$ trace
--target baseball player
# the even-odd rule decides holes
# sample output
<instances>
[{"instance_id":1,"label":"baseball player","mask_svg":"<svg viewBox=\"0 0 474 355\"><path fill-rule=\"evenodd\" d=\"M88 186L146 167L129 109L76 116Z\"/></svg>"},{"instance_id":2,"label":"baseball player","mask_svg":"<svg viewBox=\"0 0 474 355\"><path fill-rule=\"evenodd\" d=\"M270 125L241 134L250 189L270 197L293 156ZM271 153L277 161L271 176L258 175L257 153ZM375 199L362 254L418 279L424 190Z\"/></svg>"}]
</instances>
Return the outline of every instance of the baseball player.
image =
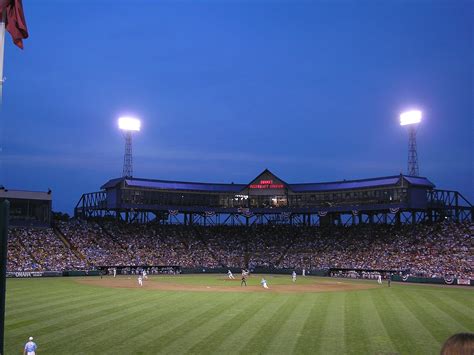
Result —
<instances>
[{"instance_id":1,"label":"baseball player","mask_svg":"<svg viewBox=\"0 0 474 355\"><path fill-rule=\"evenodd\" d=\"M141 288L143 285L143 280L142 275L139 275L138 279L138 283Z\"/></svg>"},{"instance_id":2,"label":"baseball player","mask_svg":"<svg viewBox=\"0 0 474 355\"><path fill-rule=\"evenodd\" d=\"M263 277L261 281L262 282L260 282L263 287L263 288L267 289L269 288L265 279Z\"/></svg>"},{"instance_id":3,"label":"baseball player","mask_svg":"<svg viewBox=\"0 0 474 355\"><path fill-rule=\"evenodd\" d=\"M247 279L247 274L243 271L242 270L241 285L242 287L243 285L247 286L246 277Z\"/></svg>"},{"instance_id":4,"label":"baseball player","mask_svg":"<svg viewBox=\"0 0 474 355\"><path fill-rule=\"evenodd\" d=\"M145 269L142 271L143 279L145 280L149 279L148 278L146 270Z\"/></svg>"},{"instance_id":5,"label":"baseball player","mask_svg":"<svg viewBox=\"0 0 474 355\"><path fill-rule=\"evenodd\" d=\"M295 282L296 282L296 276L297 276L295 271L293 271L292 274L292 281Z\"/></svg>"},{"instance_id":6,"label":"baseball player","mask_svg":"<svg viewBox=\"0 0 474 355\"><path fill-rule=\"evenodd\" d=\"M391 287L391 274L390 272L387 276L388 286L389 287Z\"/></svg>"},{"instance_id":7,"label":"baseball player","mask_svg":"<svg viewBox=\"0 0 474 355\"><path fill-rule=\"evenodd\" d=\"M36 353L37 346L35 342L33 342L33 337L29 337L29 340L25 345L23 354L26 355L35 355Z\"/></svg>"},{"instance_id":8,"label":"baseball player","mask_svg":"<svg viewBox=\"0 0 474 355\"><path fill-rule=\"evenodd\" d=\"M302 276L305 277L306 275L306 271L304 267L302 271Z\"/></svg>"},{"instance_id":9,"label":"baseball player","mask_svg":"<svg viewBox=\"0 0 474 355\"><path fill-rule=\"evenodd\" d=\"M230 269L229 268L227 275L228 273L228 278L231 279L235 279L235 278Z\"/></svg>"},{"instance_id":10,"label":"baseball player","mask_svg":"<svg viewBox=\"0 0 474 355\"><path fill-rule=\"evenodd\" d=\"M382 279L380 274L379 273L377 280L378 284L382 284Z\"/></svg>"},{"instance_id":11,"label":"baseball player","mask_svg":"<svg viewBox=\"0 0 474 355\"><path fill-rule=\"evenodd\" d=\"M117 269L115 268L113 268L113 277L116 278Z\"/></svg>"}]
</instances>

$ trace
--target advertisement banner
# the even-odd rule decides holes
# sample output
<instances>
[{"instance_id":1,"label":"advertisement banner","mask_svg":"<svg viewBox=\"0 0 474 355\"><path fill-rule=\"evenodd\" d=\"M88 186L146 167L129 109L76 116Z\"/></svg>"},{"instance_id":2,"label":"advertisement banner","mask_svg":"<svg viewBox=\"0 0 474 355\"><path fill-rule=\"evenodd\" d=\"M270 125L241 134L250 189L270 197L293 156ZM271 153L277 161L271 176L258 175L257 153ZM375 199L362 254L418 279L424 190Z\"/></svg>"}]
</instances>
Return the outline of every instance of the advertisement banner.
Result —
<instances>
[{"instance_id":1,"label":"advertisement banner","mask_svg":"<svg viewBox=\"0 0 474 355\"><path fill-rule=\"evenodd\" d=\"M7 272L6 275L7 278L25 278L44 277L53 277L62 276L63 273L60 271L15 271L11 272Z\"/></svg>"}]
</instances>

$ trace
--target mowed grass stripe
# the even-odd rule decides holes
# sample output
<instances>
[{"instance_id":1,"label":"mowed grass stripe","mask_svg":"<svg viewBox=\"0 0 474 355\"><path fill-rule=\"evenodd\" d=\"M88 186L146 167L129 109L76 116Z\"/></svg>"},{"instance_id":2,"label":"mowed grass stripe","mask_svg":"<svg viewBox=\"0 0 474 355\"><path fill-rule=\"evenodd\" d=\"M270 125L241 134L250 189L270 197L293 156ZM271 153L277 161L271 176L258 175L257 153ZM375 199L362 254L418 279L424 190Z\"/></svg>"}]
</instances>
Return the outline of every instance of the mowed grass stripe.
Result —
<instances>
[{"instance_id":1,"label":"mowed grass stripe","mask_svg":"<svg viewBox=\"0 0 474 355\"><path fill-rule=\"evenodd\" d=\"M36 304L36 307L31 307L26 311L13 314L7 314L8 318L13 319L17 319L27 317L31 317L32 313L37 317L46 316L49 318L53 318L57 314L62 314L67 311L82 307L86 304L94 305L104 303L108 300L112 301L120 296L106 298L102 295L96 295L93 297L77 297L69 299L58 301L50 301L52 302L45 301L41 303Z\"/></svg>"},{"instance_id":2,"label":"mowed grass stripe","mask_svg":"<svg viewBox=\"0 0 474 355\"><path fill-rule=\"evenodd\" d=\"M57 353L61 351L61 347L53 351L63 338L68 344L69 349L74 342L81 342L85 339L77 338L77 334L84 330L97 324L101 317L108 316L113 313L117 313L119 310L116 305L110 305L101 307L101 311L97 312L97 308L89 312L85 317L80 309L76 313L66 314L62 318L54 319L35 319L34 326L28 333L34 335L41 345L42 352L49 353ZM7 341L7 345L13 347L13 344L18 344L24 342L25 333L20 334L10 332ZM84 308L88 308L88 304L83 304ZM98 313L102 316L95 317ZM98 335L95 333L94 337Z\"/></svg>"},{"instance_id":3,"label":"mowed grass stripe","mask_svg":"<svg viewBox=\"0 0 474 355\"><path fill-rule=\"evenodd\" d=\"M242 349L246 346L255 333L259 331L261 327L265 325L271 317L283 307L288 300L288 295L283 295L267 294L266 303L249 318L243 323L236 327L231 335L224 340L216 350L215 353L219 354L230 353L234 354L236 353L240 353ZM270 340L268 339L260 339L266 343Z\"/></svg>"},{"instance_id":4,"label":"mowed grass stripe","mask_svg":"<svg viewBox=\"0 0 474 355\"><path fill-rule=\"evenodd\" d=\"M223 311L228 305L225 298L209 297L209 293L205 293L197 294L190 291L188 301L189 309L184 312L177 311L172 314L160 324L153 328L146 331L138 337L134 338L139 342L136 348L137 352L141 352L148 353L150 348L155 349L155 353L159 352L161 348L166 346L174 341L186 336L193 329L200 326L205 323L207 317L213 317Z\"/></svg>"},{"instance_id":5,"label":"mowed grass stripe","mask_svg":"<svg viewBox=\"0 0 474 355\"><path fill-rule=\"evenodd\" d=\"M310 313L308 310L308 304L313 295L309 294L302 294L300 295L292 295L291 297L296 304L296 305L291 312L283 322L273 339L268 345L267 352L271 354L280 352L284 349L288 353L293 353L297 343L302 334L302 330Z\"/></svg>"},{"instance_id":6,"label":"mowed grass stripe","mask_svg":"<svg viewBox=\"0 0 474 355\"><path fill-rule=\"evenodd\" d=\"M402 352L408 354L413 353L413 349L418 346L419 348L423 349L423 353L431 354L439 352L440 347L438 341L433 337L429 331L403 303L400 299L402 293L397 290L393 293L393 289L386 289L378 291L383 304L387 305L386 310L391 319L387 319L381 314L382 319L386 319L383 323L391 329L397 329L397 335L391 339L395 343L400 344Z\"/></svg>"},{"instance_id":7,"label":"mowed grass stripe","mask_svg":"<svg viewBox=\"0 0 474 355\"><path fill-rule=\"evenodd\" d=\"M462 306L458 303L453 305L452 301L453 297L441 296L435 293L426 294L425 292L424 296L427 300L435 305L440 309L447 313L459 323L472 332L474 332L474 316L470 316L471 312L466 313L467 310L466 307Z\"/></svg>"},{"instance_id":8,"label":"mowed grass stripe","mask_svg":"<svg viewBox=\"0 0 474 355\"><path fill-rule=\"evenodd\" d=\"M416 342L416 339L412 339L402 323L400 322L399 317L405 316L391 305L392 298L398 297L395 291L385 297L383 294L384 290L374 292L369 294L375 307L383 326L390 338L391 342L396 347L396 353L405 354L409 354L417 347L409 342Z\"/></svg>"},{"instance_id":9,"label":"mowed grass stripe","mask_svg":"<svg viewBox=\"0 0 474 355\"><path fill-rule=\"evenodd\" d=\"M16 296L12 297L12 301L16 306L11 312L21 312L38 303L43 303L54 302L64 300L73 300L74 298L81 297L94 296L98 294L107 295L105 294L112 295L115 293L113 289L103 288L99 288L100 292L96 288L78 284L74 281L69 279L47 279L42 280L45 284L40 287L28 287L27 292L23 292L21 296ZM9 287L10 283L7 283L7 302L9 301L9 297L11 296ZM41 280L32 280L34 284Z\"/></svg>"},{"instance_id":10,"label":"mowed grass stripe","mask_svg":"<svg viewBox=\"0 0 474 355\"><path fill-rule=\"evenodd\" d=\"M363 320L369 318L372 313L361 313L361 305L366 303L366 293L356 292L351 292L346 294L344 305L344 324L345 338L344 340L349 353L364 354L369 354L369 342L367 341L368 333L366 328L360 326L363 324Z\"/></svg>"},{"instance_id":11,"label":"mowed grass stripe","mask_svg":"<svg viewBox=\"0 0 474 355\"><path fill-rule=\"evenodd\" d=\"M275 350L272 346L275 341L282 326L292 312L293 312L297 305L296 299L295 295L285 295L285 302L267 317L264 322L261 322L258 328L254 330L254 332L251 337L247 339L245 347L241 348L241 352L246 354L251 353L275 353ZM277 353L286 354L290 353L290 349L288 346L288 342L286 342L276 351ZM287 333L285 337L289 337Z\"/></svg>"},{"instance_id":12,"label":"mowed grass stripe","mask_svg":"<svg viewBox=\"0 0 474 355\"><path fill-rule=\"evenodd\" d=\"M103 334L106 329L114 330L116 325L122 322L126 324L127 321L137 317L141 317L155 306L152 302L144 302L144 299L141 299L129 304L126 308L115 305L105 308L101 307L90 312L89 315L77 322L66 322L65 328L63 328L42 336L48 339L54 339L54 344L53 353L66 349L71 345L71 337L76 337L81 339L81 348L86 347L92 342L97 342L97 334ZM46 341L45 345L51 345L51 342ZM126 337L126 334L121 335Z\"/></svg>"},{"instance_id":13,"label":"mowed grass stripe","mask_svg":"<svg viewBox=\"0 0 474 355\"><path fill-rule=\"evenodd\" d=\"M416 297L420 297L420 295L415 293L417 291L407 292L402 290L398 292L400 296L398 299L403 306L417 319L418 323L422 325L430 334L432 338L436 340L439 346L443 340L443 337L438 334L435 330L438 329L444 333L444 325L438 322L436 318L432 314L426 313L424 308L419 306L418 302L415 301L414 297L410 296L410 293Z\"/></svg>"},{"instance_id":14,"label":"mowed grass stripe","mask_svg":"<svg viewBox=\"0 0 474 355\"><path fill-rule=\"evenodd\" d=\"M474 290L470 290L471 292L471 297L466 303L463 299L462 302L459 298L464 294L445 293L447 292L440 293L435 295L446 302L444 303L452 304L455 308L460 310L464 314L470 318L474 320Z\"/></svg>"},{"instance_id":15,"label":"mowed grass stripe","mask_svg":"<svg viewBox=\"0 0 474 355\"><path fill-rule=\"evenodd\" d=\"M108 350L122 347L124 349L137 342L137 338L143 334L143 332L163 323L164 319L175 314L178 310L186 312L190 307L186 302L187 297L184 293L178 294L179 293L155 295L151 300L145 299L139 300L150 307L142 309L140 314L136 316L128 317L119 322L114 322L112 327L101 330L102 338L92 337L84 348L84 353L90 353L99 350L104 353ZM175 302L182 306L174 307Z\"/></svg>"},{"instance_id":16,"label":"mowed grass stripe","mask_svg":"<svg viewBox=\"0 0 474 355\"><path fill-rule=\"evenodd\" d=\"M389 353L391 354L396 353L397 350L386 330L384 323L382 321L378 310L374 303L373 298L377 296L377 291L360 292L360 298L362 298L359 309L360 319L360 323L354 326L355 331L359 330L362 332L361 336L362 340L367 342L367 346L368 348L366 353L371 354L382 354Z\"/></svg>"},{"instance_id":17,"label":"mowed grass stripe","mask_svg":"<svg viewBox=\"0 0 474 355\"><path fill-rule=\"evenodd\" d=\"M40 307L40 311L36 312L33 308L29 313L22 317L12 317L12 319L33 319L37 322L36 329L41 329L46 332L50 331L49 327L53 331L63 326L61 323L67 320L73 321L69 318L80 315L80 319L84 319L84 317L94 312L94 309L98 307L114 307L115 302L122 298L118 294L114 297L106 298L99 296L94 297L94 301L96 298L99 301L90 303L88 298L73 303L65 304L61 302L61 307L50 303L49 308L44 306ZM19 328L17 329L13 329L9 333L14 336L16 336L24 331L24 329ZM48 313L48 310L55 310Z\"/></svg>"},{"instance_id":18,"label":"mowed grass stripe","mask_svg":"<svg viewBox=\"0 0 474 355\"><path fill-rule=\"evenodd\" d=\"M326 319L329 315L328 310L328 306L332 296L331 293L318 293L316 294L311 294L311 301L308 305L309 310L309 314L305 321L301 330L301 336L299 337L295 347L295 353L300 354L315 354L319 346L320 336L323 331L323 325L326 321Z\"/></svg>"},{"instance_id":19,"label":"mowed grass stripe","mask_svg":"<svg viewBox=\"0 0 474 355\"><path fill-rule=\"evenodd\" d=\"M342 354L346 353L345 334L345 329L344 325L345 319L345 298L348 294L341 292L334 292L331 296L327 311L328 315L325 319L323 327L319 335L320 338L320 342L317 353L322 354L329 354L333 353Z\"/></svg>"},{"instance_id":20,"label":"mowed grass stripe","mask_svg":"<svg viewBox=\"0 0 474 355\"><path fill-rule=\"evenodd\" d=\"M6 327L12 331L16 329L21 328L23 323L27 320L42 320L49 321L57 319L62 319L65 314L73 314L85 308L83 307L94 307L103 304L110 303L110 301L108 302L102 297L97 297L98 301L96 302L90 302L90 300L86 303L80 302L70 303L66 304L64 303L60 305L52 304L48 307L42 307L41 310L37 311L33 309L29 312L21 316L13 316L7 315L6 320ZM55 311L51 311L52 308Z\"/></svg>"},{"instance_id":21,"label":"mowed grass stripe","mask_svg":"<svg viewBox=\"0 0 474 355\"><path fill-rule=\"evenodd\" d=\"M430 329L434 337L442 344L449 336L456 333L470 331L448 314L436 306L432 301L425 297L419 292L407 292L404 290L402 299L408 307L416 309L422 318L423 323L429 325L428 329Z\"/></svg>"},{"instance_id":22,"label":"mowed grass stripe","mask_svg":"<svg viewBox=\"0 0 474 355\"><path fill-rule=\"evenodd\" d=\"M229 309L239 304L246 298L248 299L248 295L239 293L238 294L226 295L220 295L225 299L221 306L206 313L198 325L189 330L184 337L169 339L172 341L164 344L166 346L160 346L160 352L168 354L188 353L190 349L216 331L222 330L223 326L229 321L229 314L234 314L235 311ZM211 341L215 342L215 338Z\"/></svg>"},{"instance_id":23,"label":"mowed grass stripe","mask_svg":"<svg viewBox=\"0 0 474 355\"><path fill-rule=\"evenodd\" d=\"M266 304L268 300L266 296L250 296L246 294L243 299L239 300L237 304L232 304L230 309L226 310L227 321L211 332L192 347L189 349L189 353L202 353L206 354L213 353L222 343L226 339L232 335L235 331L238 328L255 314L260 308Z\"/></svg>"},{"instance_id":24,"label":"mowed grass stripe","mask_svg":"<svg viewBox=\"0 0 474 355\"><path fill-rule=\"evenodd\" d=\"M104 297L102 294L92 293L85 295L83 293L73 294L75 293L70 293L59 297L55 297L37 298L33 295L31 296L30 301L27 306L22 306L21 304L17 304L16 300L12 300L12 304L16 307L12 307L12 309L7 309L8 315L14 317L20 316L31 313L32 311L37 312L46 309L46 310L51 309L51 305L58 306L65 305L73 303L77 301L81 301L85 298L89 296L95 299L102 297Z\"/></svg>"},{"instance_id":25,"label":"mowed grass stripe","mask_svg":"<svg viewBox=\"0 0 474 355\"><path fill-rule=\"evenodd\" d=\"M34 298L34 302L42 302L48 300L64 299L63 298L71 295L71 290L59 288L64 285L55 284L51 284L50 287L37 289L33 287L29 287L21 292L17 292L13 293L10 289L9 282L7 288L7 293L6 297L7 303L10 299L21 309L22 309L31 304Z\"/></svg>"}]
</instances>

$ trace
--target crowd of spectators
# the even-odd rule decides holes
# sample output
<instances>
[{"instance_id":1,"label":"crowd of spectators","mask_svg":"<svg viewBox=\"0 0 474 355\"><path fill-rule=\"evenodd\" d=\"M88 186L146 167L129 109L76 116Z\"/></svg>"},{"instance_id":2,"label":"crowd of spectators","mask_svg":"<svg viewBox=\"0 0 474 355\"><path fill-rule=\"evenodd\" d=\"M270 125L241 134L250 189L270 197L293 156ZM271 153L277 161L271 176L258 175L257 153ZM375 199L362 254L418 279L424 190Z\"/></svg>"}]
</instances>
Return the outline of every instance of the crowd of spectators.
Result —
<instances>
[{"instance_id":1,"label":"crowd of spectators","mask_svg":"<svg viewBox=\"0 0 474 355\"><path fill-rule=\"evenodd\" d=\"M443 277L447 275L474 279L473 264L473 240L474 225L467 223L458 224L444 223L395 226L391 225L359 225L348 227L319 228L315 227L293 227L286 225L265 225L248 227L238 226L197 226L142 224L128 224L108 221L94 222L73 220L66 222L57 222L56 233L51 229L13 229L9 239L8 270L62 270L70 268L88 268L108 266L124 267L129 266L178 266L184 268L262 268L319 270L324 269L385 270L408 272L412 275L428 277Z\"/></svg>"},{"instance_id":2,"label":"crowd of spectators","mask_svg":"<svg viewBox=\"0 0 474 355\"><path fill-rule=\"evenodd\" d=\"M52 228L12 228L9 232L7 255L7 270L16 271L59 271L69 269L84 269L86 266L86 262L75 255L72 251L54 232Z\"/></svg>"},{"instance_id":3,"label":"crowd of spectators","mask_svg":"<svg viewBox=\"0 0 474 355\"><path fill-rule=\"evenodd\" d=\"M406 271L413 275L427 277L443 277L447 275L474 278L473 268L474 264L473 226L469 224L456 224L438 223L431 225L409 225L401 226L381 225L373 226L363 225L346 228L318 229L305 230L296 238L292 241L292 245L279 266L284 267L306 266L317 269L342 268L349 269L382 270L391 270Z\"/></svg>"}]
</instances>

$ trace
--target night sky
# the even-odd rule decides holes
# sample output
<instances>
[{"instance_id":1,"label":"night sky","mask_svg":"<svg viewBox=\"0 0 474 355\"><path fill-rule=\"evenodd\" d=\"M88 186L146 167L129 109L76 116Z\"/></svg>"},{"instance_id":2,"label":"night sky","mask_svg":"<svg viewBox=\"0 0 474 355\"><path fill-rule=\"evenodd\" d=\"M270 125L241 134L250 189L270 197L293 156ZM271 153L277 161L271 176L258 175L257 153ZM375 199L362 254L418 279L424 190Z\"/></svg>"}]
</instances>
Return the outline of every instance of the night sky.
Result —
<instances>
[{"instance_id":1,"label":"night sky","mask_svg":"<svg viewBox=\"0 0 474 355\"><path fill-rule=\"evenodd\" d=\"M407 171L408 134L399 124L399 113L409 108L420 108L425 114L418 131L418 151L421 175L426 176L440 188L459 190L474 203L473 160L474 1L429 1L123 1L23 0L30 37L23 52L14 46L8 33L6 40L4 74L6 78L1 116L2 142L0 183L10 189L53 191L53 210L71 213L82 193L96 191L108 179L121 176L125 141L115 122L121 114L134 114L142 119L142 131L134 136L134 177L174 180L248 183L266 167L288 183L315 182L394 175Z\"/></svg>"}]
</instances>

